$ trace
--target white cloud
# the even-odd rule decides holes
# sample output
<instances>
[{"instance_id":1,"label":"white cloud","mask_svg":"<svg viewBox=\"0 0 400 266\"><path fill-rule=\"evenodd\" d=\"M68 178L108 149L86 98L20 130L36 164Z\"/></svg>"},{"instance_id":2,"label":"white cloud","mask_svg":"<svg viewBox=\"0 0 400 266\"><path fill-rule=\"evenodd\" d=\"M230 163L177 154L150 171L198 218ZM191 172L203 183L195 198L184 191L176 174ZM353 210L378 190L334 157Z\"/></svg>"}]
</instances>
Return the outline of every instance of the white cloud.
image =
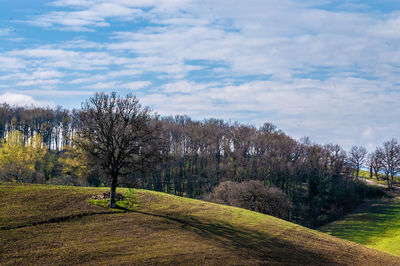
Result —
<instances>
[{"instance_id":1,"label":"white cloud","mask_svg":"<svg viewBox=\"0 0 400 266\"><path fill-rule=\"evenodd\" d=\"M122 70L115 71L111 71L107 73L107 76L112 78L123 77L125 76L130 77L138 75L143 73L144 71L143 69L137 68L130 69L128 68L133 66L128 66Z\"/></svg>"},{"instance_id":2,"label":"white cloud","mask_svg":"<svg viewBox=\"0 0 400 266\"><path fill-rule=\"evenodd\" d=\"M132 52L142 57L151 58L157 58L158 65L165 69L174 69L178 71L182 71L181 75L186 75L185 68L179 66L188 60L206 60L214 62L222 62L230 67L231 74L240 75L247 74L251 75L268 74L275 78L286 79L297 73L303 73L308 74L314 67L329 67L341 69L352 68L356 65L361 69L375 74L388 62L392 62L398 58L397 45L387 46L387 41L377 36L371 38L372 33L366 30L381 22L365 15L330 12L319 10L298 9L294 15L294 10L278 8L277 14L266 5L257 6L246 3L247 7L243 7L252 17L242 14L242 5L234 9L214 4L219 10L218 15L222 15L225 20L232 21L235 31L226 30L225 27L214 23L211 17L201 17L201 21L207 20L208 24L203 22L198 25L168 25L162 28L147 28L139 32L117 32L115 38L120 41L109 44L108 48L112 50Z\"/></svg>"},{"instance_id":3,"label":"white cloud","mask_svg":"<svg viewBox=\"0 0 400 266\"><path fill-rule=\"evenodd\" d=\"M108 24L111 17L126 18L131 16L132 9L147 7L151 8L146 14L142 14L144 18L166 26L147 27L131 32L117 32L115 41L104 43L86 42L82 40L65 46L73 49L80 48L110 49L109 54L99 53L93 57L81 52L75 54L71 51L53 49L44 51L48 59L52 53L60 53L56 62L51 62L50 66L86 70L98 68L104 69L111 64L118 61L132 68L155 72L166 72L167 78L183 78L195 67L184 63L189 60L205 60L224 63L229 66L231 75L271 75L276 79L287 79L298 73L308 74L315 67L352 68L355 64L365 71L378 75L379 69L400 58L395 45L387 48L386 41L393 38L398 19L394 17L374 17L363 13L333 12L309 8L312 1L302 3L290 1L255 1L249 2L235 1L229 5L222 1L206 1L200 4L192 1L128 1L116 0L111 2L107 1L58 1L54 4L59 7L72 7L79 10L64 11L57 15L72 18L79 15L79 20L76 25L95 28L97 22ZM62 24L62 19L54 18L50 24ZM114 57L110 54L122 54L122 57ZM32 51L40 56L41 51ZM54 12L43 16L51 17Z\"/></svg>"},{"instance_id":4,"label":"white cloud","mask_svg":"<svg viewBox=\"0 0 400 266\"><path fill-rule=\"evenodd\" d=\"M10 34L11 30L12 29L6 28L0 28L0 36L6 36Z\"/></svg>"},{"instance_id":5,"label":"white cloud","mask_svg":"<svg viewBox=\"0 0 400 266\"><path fill-rule=\"evenodd\" d=\"M80 77L72 80L67 83L74 84L88 83L102 81L108 78L104 75L95 75L87 76L85 75L84 77Z\"/></svg>"},{"instance_id":6,"label":"white cloud","mask_svg":"<svg viewBox=\"0 0 400 266\"><path fill-rule=\"evenodd\" d=\"M61 72L54 70L37 69L37 70L30 73L16 72L0 76L0 80L7 81L11 82L17 86L25 87L28 86L33 86L45 88L53 88L57 84L61 82L60 78L64 76ZM22 71L24 70L19 70Z\"/></svg>"},{"instance_id":7,"label":"white cloud","mask_svg":"<svg viewBox=\"0 0 400 266\"><path fill-rule=\"evenodd\" d=\"M23 58L26 62L28 59L30 63L36 67L40 64L40 68L47 68L49 69L62 68L74 70L93 70L104 69L108 66L115 64L121 64L126 62L126 59L113 56L106 52L85 52L54 48L50 47L43 47L45 46L37 48L9 51L7 55Z\"/></svg>"},{"instance_id":8,"label":"white cloud","mask_svg":"<svg viewBox=\"0 0 400 266\"><path fill-rule=\"evenodd\" d=\"M4 71L0 72L1 88L11 88L15 86L49 86L72 87L71 93L86 95L88 91L116 89L133 90L157 111L164 114L185 113L200 119L206 116L232 118L255 123L270 121L297 137L309 135L314 139L325 142L338 142L344 145L358 144L362 141L380 141L387 136L398 134L399 127L395 122L400 113L400 108L396 100L400 98L398 80L400 56L399 29L400 13L395 11L388 14L382 14L366 6L344 5L335 10L323 10L316 7L327 1L253 0L248 1L234 0L229 2L218 0L192 1L178 0L111 0L60 0L52 3L52 11L33 18L32 23L55 30L96 31L100 28L109 35L99 40L101 34L69 33L75 39L39 46L27 45L28 49L16 48L12 51L0 53L0 61ZM47 95L59 90L46 90Z\"/></svg>"},{"instance_id":9,"label":"white cloud","mask_svg":"<svg viewBox=\"0 0 400 266\"><path fill-rule=\"evenodd\" d=\"M194 92L200 91L213 86L215 86L219 83L201 83L189 82L185 80L181 80L172 83L168 83L161 86L161 87L165 89L162 91L169 93L196 93Z\"/></svg>"},{"instance_id":10,"label":"white cloud","mask_svg":"<svg viewBox=\"0 0 400 266\"><path fill-rule=\"evenodd\" d=\"M60 82L59 80L55 79L35 79L33 80L28 80L19 82L15 85L20 86L36 86L51 87L55 87L52 85L54 85Z\"/></svg>"},{"instance_id":11,"label":"white cloud","mask_svg":"<svg viewBox=\"0 0 400 266\"><path fill-rule=\"evenodd\" d=\"M64 97L85 96L90 96L94 94L93 90L70 90L50 89L42 90L34 89L30 89L28 90L19 90L15 93L20 94L26 94L36 96L41 96L52 97L52 99L56 100L57 98L58 100L61 95L62 102L65 98Z\"/></svg>"},{"instance_id":12,"label":"white cloud","mask_svg":"<svg viewBox=\"0 0 400 266\"><path fill-rule=\"evenodd\" d=\"M295 137L311 136L313 140L324 143L340 143L346 148L356 145L362 145L366 142L376 145L392 135L396 135L396 123L400 108L396 104L396 99L400 99L400 91L394 91L391 95L379 89L382 84L377 81L358 79L343 80L339 79L330 79L326 81L306 80L299 79L292 82L283 83L275 81L259 81L249 82L238 85L226 85L206 86L192 82L182 81L164 86L164 90L159 92L142 96L144 103L163 115L176 114L186 114L198 119L206 117L215 117L249 122L260 125L267 121L275 123L286 132ZM165 95L164 91L174 93ZM376 94L371 98L371 92Z\"/></svg>"},{"instance_id":13,"label":"white cloud","mask_svg":"<svg viewBox=\"0 0 400 266\"><path fill-rule=\"evenodd\" d=\"M130 20L142 16L142 11L139 9L131 8L117 2L113 3L100 1L89 1L79 4L75 1L59 1L53 4L56 6L73 6L77 8L81 8L81 10L75 11L53 11L47 14L38 17L30 22L34 25L44 27L59 26L66 30L79 31L93 31L92 27L105 27L111 25L105 20L109 18L122 18Z\"/></svg>"},{"instance_id":14,"label":"white cloud","mask_svg":"<svg viewBox=\"0 0 400 266\"><path fill-rule=\"evenodd\" d=\"M136 81L132 82L126 83L120 85L119 87L122 88L126 88L132 90L136 90L144 88L150 86L152 83L148 81Z\"/></svg>"},{"instance_id":15,"label":"white cloud","mask_svg":"<svg viewBox=\"0 0 400 266\"><path fill-rule=\"evenodd\" d=\"M370 140L374 137L374 133L373 129L369 126L367 127L366 127L362 133L362 138L369 140Z\"/></svg>"},{"instance_id":16,"label":"white cloud","mask_svg":"<svg viewBox=\"0 0 400 266\"><path fill-rule=\"evenodd\" d=\"M54 70L38 70L40 71L35 71L32 73L32 77L33 79L38 78L44 79L53 78L59 78L63 76L63 74L58 71Z\"/></svg>"},{"instance_id":17,"label":"white cloud","mask_svg":"<svg viewBox=\"0 0 400 266\"><path fill-rule=\"evenodd\" d=\"M80 55L79 52L63 50L64 49L53 49L44 47L42 48L33 49L15 50L10 52L9 54L16 56L21 56L25 57L38 58L44 57L49 58L72 58L76 58Z\"/></svg>"},{"instance_id":18,"label":"white cloud","mask_svg":"<svg viewBox=\"0 0 400 266\"><path fill-rule=\"evenodd\" d=\"M25 68L26 64L26 62L20 58L7 56L2 56L0 53L0 62L1 68L0 70L17 69L21 68Z\"/></svg>"},{"instance_id":19,"label":"white cloud","mask_svg":"<svg viewBox=\"0 0 400 266\"><path fill-rule=\"evenodd\" d=\"M0 80L10 80L14 79L19 80L26 80L41 79L54 78L58 78L63 76L63 74L57 71L53 70L41 70L39 69L36 71L31 72L33 73L15 72L10 74L4 75L0 77Z\"/></svg>"},{"instance_id":20,"label":"white cloud","mask_svg":"<svg viewBox=\"0 0 400 266\"><path fill-rule=\"evenodd\" d=\"M55 6L64 6L81 7L87 7L92 5L97 1L89 0L60 0L52 2L51 1L50 5Z\"/></svg>"},{"instance_id":21,"label":"white cloud","mask_svg":"<svg viewBox=\"0 0 400 266\"><path fill-rule=\"evenodd\" d=\"M87 49L101 49L105 46L100 43L89 41L82 39L78 39L74 40L65 42L63 45L60 46L64 49L74 49L78 48Z\"/></svg>"},{"instance_id":22,"label":"white cloud","mask_svg":"<svg viewBox=\"0 0 400 266\"><path fill-rule=\"evenodd\" d=\"M55 106L54 102L50 101L43 101L34 99L33 97L28 95L15 93L7 92L5 93L0 95L0 103L7 103L13 106L15 105L18 106L28 106L26 107L35 106L42 106L40 107L51 106L51 107Z\"/></svg>"},{"instance_id":23,"label":"white cloud","mask_svg":"<svg viewBox=\"0 0 400 266\"><path fill-rule=\"evenodd\" d=\"M118 88L119 88L119 82L115 81L111 81L107 82L100 82L83 86L86 88L99 90L106 89L110 90L114 90Z\"/></svg>"},{"instance_id":24,"label":"white cloud","mask_svg":"<svg viewBox=\"0 0 400 266\"><path fill-rule=\"evenodd\" d=\"M397 42L400 38L400 30L399 32L400 24L400 14L399 16L391 17L386 20L382 21L381 21L376 25L374 25L370 31L371 33L372 34L379 38L379 37L390 40L397 40Z\"/></svg>"}]
</instances>

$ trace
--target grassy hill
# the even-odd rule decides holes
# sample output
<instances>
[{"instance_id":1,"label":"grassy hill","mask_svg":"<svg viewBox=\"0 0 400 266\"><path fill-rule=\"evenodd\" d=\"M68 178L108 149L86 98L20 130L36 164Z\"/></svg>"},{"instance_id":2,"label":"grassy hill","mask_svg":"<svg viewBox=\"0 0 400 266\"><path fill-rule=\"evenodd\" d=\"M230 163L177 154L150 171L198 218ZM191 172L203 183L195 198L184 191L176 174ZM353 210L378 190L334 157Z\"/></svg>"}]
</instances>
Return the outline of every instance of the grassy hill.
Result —
<instances>
[{"instance_id":1,"label":"grassy hill","mask_svg":"<svg viewBox=\"0 0 400 266\"><path fill-rule=\"evenodd\" d=\"M222 265L233 264L319 264L400 265L400 257L395 256L293 224L273 217L242 209L159 193L141 190L118 189L135 204L133 211L123 212L109 209L89 203L89 197L107 191L102 188L93 188L5 184L0 184L0 265L77 264L97 264L101 265L118 264L181 264L185 265L214 264ZM122 202L127 207L130 202Z\"/></svg>"},{"instance_id":2,"label":"grassy hill","mask_svg":"<svg viewBox=\"0 0 400 266\"><path fill-rule=\"evenodd\" d=\"M393 199L384 199L371 204L367 204L359 209L355 212L346 216L342 219L331 223L320 228L320 230L329 234L345 239L349 240L375 248L379 250L394 254L400 256L400 198L395 198Z\"/></svg>"}]
</instances>

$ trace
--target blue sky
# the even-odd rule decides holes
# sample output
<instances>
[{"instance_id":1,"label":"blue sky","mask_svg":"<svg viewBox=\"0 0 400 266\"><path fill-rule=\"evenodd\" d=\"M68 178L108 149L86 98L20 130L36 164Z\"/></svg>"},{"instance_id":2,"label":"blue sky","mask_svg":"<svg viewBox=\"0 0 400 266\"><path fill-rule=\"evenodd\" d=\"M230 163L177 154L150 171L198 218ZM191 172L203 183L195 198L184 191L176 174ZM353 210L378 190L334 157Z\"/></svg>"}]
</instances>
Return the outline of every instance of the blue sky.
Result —
<instances>
[{"instance_id":1,"label":"blue sky","mask_svg":"<svg viewBox=\"0 0 400 266\"><path fill-rule=\"evenodd\" d=\"M196 119L216 117L256 125L271 122L296 139L307 135L319 143L338 143L347 149L353 145L363 145L371 149L388 139L400 137L400 1L261 0L237 1L205 0L201 1L181 0L104 0L12 1L0 0L0 102L23 105L52 106L60 105L67 108L78 108L83 101L98 91L116 91L121 94L133 93L139 97L142 103L162 115L186 114Z\"/></svg>"}]
</instances>

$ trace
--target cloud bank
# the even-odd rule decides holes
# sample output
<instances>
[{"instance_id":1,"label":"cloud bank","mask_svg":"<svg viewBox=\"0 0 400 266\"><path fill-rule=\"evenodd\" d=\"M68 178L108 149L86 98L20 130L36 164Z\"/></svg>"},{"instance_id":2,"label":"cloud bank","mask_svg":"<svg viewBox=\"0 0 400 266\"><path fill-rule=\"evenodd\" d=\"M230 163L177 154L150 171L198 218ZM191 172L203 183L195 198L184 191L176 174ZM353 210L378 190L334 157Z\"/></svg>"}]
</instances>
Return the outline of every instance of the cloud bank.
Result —
<instances>
[{"instance_id":1,"label":"cloud bank","mask_svg":"<svg viewBox=\"0 0 400 266\"><path fill-rule=\"evenodd\" d=\"M41 14L28 14L17 24L56 36L54 40L44 37L31 45L10 46L0 51L0 61L4 67L0 70L0 91L24 91L25 95L36 95L41 89L49 100L62 105L68 96L72 107L78 107L81 101L96 91L117 91L123 94L133 92L160 114L187 114L197 119L208 117L219 117L259 125L269 120L296 138L306 136L323 143L335 142L347 147L362 144L371 148L392 137L399 137L400 127L398 122L400 91L398 79L400 68L400 5L391 0L379 7L374 1L352 1L346 5L337 1L308 0L304 1L276 0L228 1L212 0L198 1L183 0L143 1L61 0L48 3ZM11 34L7 27L0 34Z\"/></svg>"}]
</instances>

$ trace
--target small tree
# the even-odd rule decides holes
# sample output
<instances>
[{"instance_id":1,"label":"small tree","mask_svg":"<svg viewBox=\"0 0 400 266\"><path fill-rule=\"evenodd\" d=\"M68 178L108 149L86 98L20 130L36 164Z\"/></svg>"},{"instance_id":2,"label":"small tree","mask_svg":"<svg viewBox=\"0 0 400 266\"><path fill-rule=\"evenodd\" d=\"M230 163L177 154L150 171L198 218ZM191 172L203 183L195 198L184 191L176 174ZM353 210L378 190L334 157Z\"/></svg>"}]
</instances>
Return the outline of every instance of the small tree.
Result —
<instances>
[{"instance_id":1,"label":"small tree","mask_svg":"<svg viewBox=\"0 0 400 266\"><path fill-rule=\"evenodd\" d=\"M358 180L360 169L364 162L367 154L367 150L362 146L353 146L350 151L349 154L349 161L354 168L356 172L356 177Z\"/></svg>"},{"instance_id":2,"label":"small tree","mask_svg":"<svg viewBox=\"0 0 400 266\"><path fill-rule=\"evenodd\" d=\"M374 174L376 178L378 182L379 180L379 175L383 167L383 160L382 155L383 155L378 148L376 151L370 153L367 160L368 167L370 168L370 173L371 179Z\"/></svg>"},{"instance_id":3,"label":"small tree","mask_svg":"<svg viewBox=\"0 0 400 266\"><path fill-rule=\"evenodd\" d=\"M371 180L373 177L374 161L375 158L374 157L375 155L373 151L372 153L368 153L367 157L366 158L365 163L368 168L369 172L369 176Z\"/></svg>"},{"instance_id":4,"label":"small tree","mask_svg":"<svg viewBox=\"0 0 400 266\"><path fill-rule=\"evenodd\" d=\"M158 139L156 127L150 116L150 112L148 108L142 108L137 98L129 93L125 98L118 96L115 92L109 95L102 93L98 93L82 104L82 109L74 112L74 121L76 125L76 132L77 136L74 140L77 145L87 152L90 157L104 172L109 178L111 185L110 201L109 206L115 208L115 202L116 188L118 184L118 178L129 171L142 167L150 158L154 158L158 153Z\"/></svg>"}]
</instances>

